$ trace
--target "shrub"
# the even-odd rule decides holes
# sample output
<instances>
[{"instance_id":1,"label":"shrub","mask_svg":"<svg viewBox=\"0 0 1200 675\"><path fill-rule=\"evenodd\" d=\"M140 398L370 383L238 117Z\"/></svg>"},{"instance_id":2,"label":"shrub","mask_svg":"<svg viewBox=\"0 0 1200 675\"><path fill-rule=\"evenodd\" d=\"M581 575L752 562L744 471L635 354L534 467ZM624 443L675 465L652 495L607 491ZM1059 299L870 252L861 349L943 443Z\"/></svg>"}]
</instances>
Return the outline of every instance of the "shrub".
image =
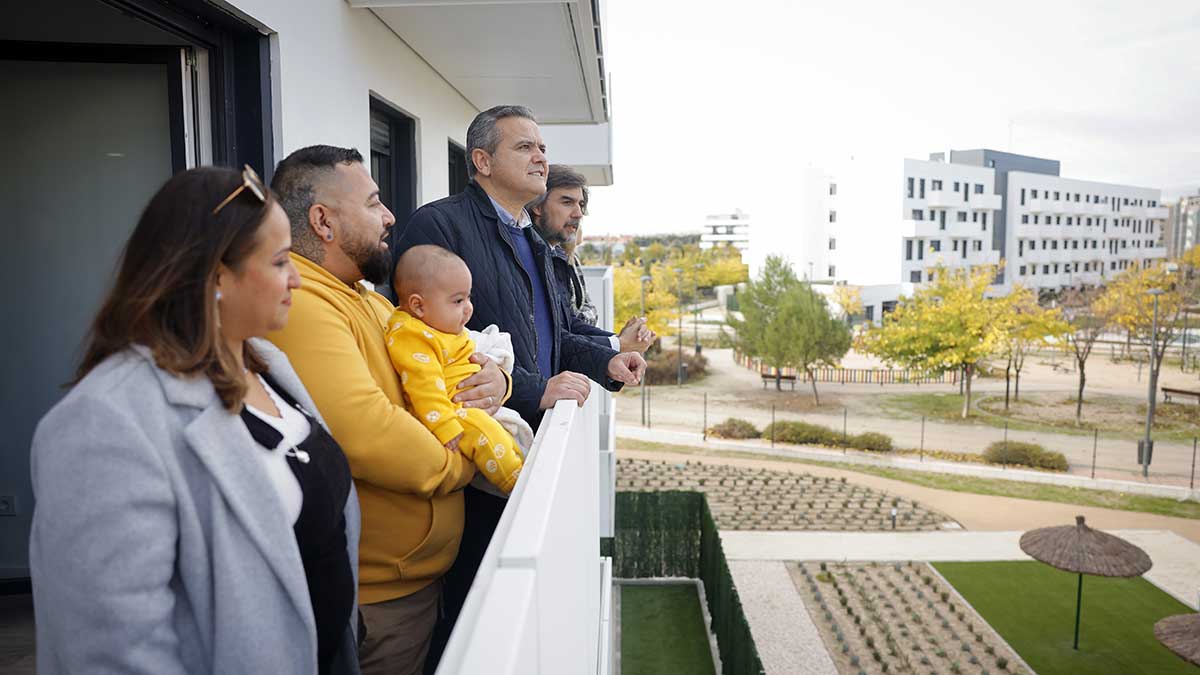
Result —
<instances>
[{"instance_id":1,"label":"shrub","mask_svg":"<svg viewBox=\"0 0 1200 675\"><path fill-rule=\"evenodd\" d=\"M644 381L651 385L675 384L678 380L678 373L679 355L677 349L662 350L656 354L647 353L647 366ZM692 350L688 349L683 351L683 361L687 366L686 376L689 382L707 374L708 360L702 355L696 355Z\"/></svg>"},{"instance_id":2,"label":"shrub","mask_svg":"<svg viewBox=\"0 0 1200 675\"><path fill-rule=\"evenodd\" d=\"M984 461L992 464L1013 465L1019 465L1056 471L1066 471L1068 467L1067 460L1061 452L1045 450L1042 446L1033 443L1010 441L998 441L989 445L984 454Z\"/></svg>"},{"instance_id":3,"label":"shrub","mask_svg":"<svg viewBox=\"0 0 1200 675\"><path fill-rule=\"evenodd\" d=\"M866 432L856 435L848 439L848 445L851 447L864 450L880 452L891 452L894 448L893 443L891 438L884 434L876 432Z\"/></svg>"},{"instance_id":4,"label":"shrub","mask_svg":"<svg viewBox=\"0 0 1200 675\"><path fill-rule=\"evenodd\" d=\"M1001 670L1006 670L1008 665L1008 660L1004 657L1000 657L996 659L996 666Z\"/></svg>"},{"instance_id":5,"label":"shrub","mask_svg":"<svg viewBox=\"0 0 1200 675\"><path fill-rule=\"evenodd\" d=\"M760 432L751 422L737 418L729 418L724 421L709 428L708 433L716 438L736 439L760 438Z\"/></svg>"},{"instance_id":6,"label":"shrub","mask_svg":"<svg viewBox=\"0 0 1200 675\"><path fill-rule=\"evenodd\" d=\"M762 432L761 437L765 439L772 438L778 442L796 444L839 445L841 435L828 428L818 425L795 421L778 421L766 427Z\"/></svg>"}]
</instances>

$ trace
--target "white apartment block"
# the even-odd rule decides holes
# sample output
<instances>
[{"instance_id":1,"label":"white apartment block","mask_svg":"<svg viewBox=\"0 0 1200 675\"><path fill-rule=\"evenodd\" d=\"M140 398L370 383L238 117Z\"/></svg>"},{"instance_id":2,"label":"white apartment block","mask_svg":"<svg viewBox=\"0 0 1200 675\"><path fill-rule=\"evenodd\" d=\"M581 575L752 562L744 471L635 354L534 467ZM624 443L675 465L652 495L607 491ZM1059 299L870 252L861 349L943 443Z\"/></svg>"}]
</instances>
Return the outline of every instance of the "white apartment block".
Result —
<instances>
[{"instance_id":1,"label":"white apartment block","mask_svg":"<svg viewBox=\"0 0 1200 675\"><path fill-rule=\"evenodd\" d=\"M1008 241L1008 280L1030 288L1053 290L1070 287L1103 285L1106 280L1131 267L1147 267L1168 257L1161 237L1168 210L1159 204L1160 190L1069 179L1055 176L1015 171L1009 174L1007 199L1009 224Z\"/></svg>"},{"instance_id":2,"label":"white apartment block","mask_svg":"<svg viewBox=\"0 0 1200 675\"><path fill-rule=\"evenodd\" d=\"M929 161L906 159L904 163L904 190L901 240L902 282L921 283L930 281L931 267L970 268L984 264L1006 264L996 283L997 293L1007 293L1015 282L1038 291L1054 292L1069 287L1102 285L1107 279L1131 267L1147 267L1168 257L1163 242L1163 227L1168 217L1159 190L1072 179L1059 176L1059 162L987 150L966 151L934 154Z\"/></svg>"},{"instance_id":3,"label":"white apartment block","mask_svg":"<svg viewBox=\"0 0 1200 675\"><path fill-rule=\"evenodd\" d=\"M902 248L901 282L922 283L930 280L931 268L941 265L951 268L972 268L979 265L999 263L1001 253L993 248L993 233L997 225L1001 199L995 192L995 171L989 168L932 161L904 159L905 188L901 226Z\"/></svg>"},{"instance_id":4,"label":"white apartment block","mask_svg":"<svg viewBox=\"0 0 1200 675\"><path fill-rule=\"evenodd\" d=\"M1178 257L1191 248L1200 243L1200 195L1181 197L1177 202L1168 205L1168 219L1165 226L1164 237L1169 257Z\"/></svg>"},{"instance_id":5,"label":"white apartment block","mask_svg":"<svg viewBox=\"0 0 1200 675\"><path fill-rule=\"evenodd\" d=\"M732 246L740 251L744 261L746 252L750 243L750 216L736 208L733 214L708 215L702 227L699 245L701 249L711 249L715 247Z\"/></svg>"}]
</instances>

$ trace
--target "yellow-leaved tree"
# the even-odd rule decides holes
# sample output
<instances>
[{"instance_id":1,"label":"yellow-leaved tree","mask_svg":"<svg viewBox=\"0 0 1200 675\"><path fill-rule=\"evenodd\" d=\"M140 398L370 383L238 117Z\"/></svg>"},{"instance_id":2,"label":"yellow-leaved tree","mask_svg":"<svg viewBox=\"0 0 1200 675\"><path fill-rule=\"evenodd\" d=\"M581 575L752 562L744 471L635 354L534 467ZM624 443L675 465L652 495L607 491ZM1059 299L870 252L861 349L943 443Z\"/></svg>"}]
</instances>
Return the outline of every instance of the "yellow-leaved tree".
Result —
<instances>
[{"instance_id":1,"label":"yellow-leaved tree","mask_svg":"<svg viewBox=\"0 0 1200 675\"><path fill-rule=\"evenodd\" d=\"M838 285L833 288L832 295L833 302L838 305L843 313L845 322L849 325L855 316L862 314L863 310L863 304L861 296L861 287L849 285Z\"/></svg>"},{"instance_id":2,"label":"yellow-leaved tree","mask_svg":"<svg viewBox=\"0 0 1200 675\"><path fill-rule=\"evenodd\" d=\"M963 419L969 416L971 396L971 383L981 361L998 352L1004 339L1005 300L986 297L986 293L997 272L996 266L985 265L970 270L936 267L934 279L909 298L903 299L896 310L884 318L882 325L868 330L860 341L859 348L895 365L930 373L961 371L964 379Z\"/></svg>"},{"instance_id":3,"label":"yellow-leaved tree","mask_svg":"<svg viewBox=\"0 0 1200 675\"><path fill-rule=\"evenodd\" d=\"M678 299L673 292L675 285L669 272L661 265L654 268L650 277L645 283L645 313L648 326L660 335L674 334L678 309ZM633 316L642 316L642 282L643 270L639 265L623 264L614 267L614 320L619 322Z\"/></svg>"},{"instance_id":4,"label":"yellow-leaved tree","mask_svg":"<svg viewBox=\"0 0 1200 675\"><path fill-rule=\"evenodd\" d=\"M1070 327L1062 318L1060 310L1056 308L1042 308L1037 301L1037 296L1032 290L1016 284L1010 294L1002 299L1004 313L1001 318L1003 333L1000 355L1006 359L1005 376L1006 380L1005 399L1005 410L1009 410L1010 398L1010 384L1016 383L1012 390L1012 400L1019 400L1019 389L1020 375L1029 352L1040 347L1056 344L1063 344Z\"/></svg>"}]
</instances>

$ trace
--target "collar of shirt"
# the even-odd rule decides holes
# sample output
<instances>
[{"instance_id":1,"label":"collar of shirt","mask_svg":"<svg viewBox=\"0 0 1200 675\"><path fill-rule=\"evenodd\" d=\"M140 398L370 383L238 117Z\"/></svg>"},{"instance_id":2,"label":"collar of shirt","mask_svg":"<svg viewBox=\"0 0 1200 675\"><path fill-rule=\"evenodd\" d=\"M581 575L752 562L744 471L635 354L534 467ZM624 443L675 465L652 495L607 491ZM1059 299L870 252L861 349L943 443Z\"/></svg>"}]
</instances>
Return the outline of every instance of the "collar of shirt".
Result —
<instances>
[{"instance_id":1,"label":"collar of shirt","mask_svg":"<svg viewBox=\"0 0 1200 675\"><path fill-rule=\"evenodd\" d=\"M527 211L522 207L519 219L510 214L504 207L489 195L489 199L493 205L502 223L508 226L519 229L523 229L531 226L531 219Z\"/></svg>"}]
</instances>

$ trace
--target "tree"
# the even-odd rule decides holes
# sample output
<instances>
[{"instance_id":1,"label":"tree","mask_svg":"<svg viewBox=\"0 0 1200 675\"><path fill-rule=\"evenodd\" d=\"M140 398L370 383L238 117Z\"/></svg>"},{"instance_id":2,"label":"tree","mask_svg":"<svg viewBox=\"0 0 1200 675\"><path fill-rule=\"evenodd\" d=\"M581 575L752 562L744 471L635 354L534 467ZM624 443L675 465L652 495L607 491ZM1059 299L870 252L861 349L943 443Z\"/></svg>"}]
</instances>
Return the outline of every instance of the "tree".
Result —
<instances>
[{"instance_id":1,"label":"tree","mask_svg":"<svg viewBox=\"0 0 1200 675\"><path fill-rule=\"evenodd\" d=\"M1059 309L1040 307L1037 301L1037 297L1030 289L1017 285L1010 294L1003 299L1005 310L1002 320L1004 334L1001 352L1006 359L1006 370L1005 410L1009 410L1010 398L1010 384L1015 374L1015 386L1012 398L1019 401L1019 382L1026 356L1032 349L1049 344L1054 339L1063 337L1068 331L1068 326L1062 319Z\"/></svg>"},{"instance_id":2,"label":"tree","mask_svg":"<svg viewBox=\"0 0 1200 675\"><path fill-rule=\"evenodd\" d=\"M803 370L810 378L815 404L820 405L814 369L822 365L836 365L849 349L850 337L847 327L832 316L824 298L796 278L790 266L782 258L771 256L767 260L758 279L750 282L740 297L743 320L730 319L737 332L739 345L746 354L759 358L776 369L776 388L781 389L781 368L791 367Z\"/></svg>"},{"instance_id":3,"label":"tree","mask_svg":"<svg viewBox=\"0 0 1200 675\"><path fill-rule=\"evenodd\" d=\"M797 283L791 286L785 294L780 311L791 333L795 351L791 365L805 372L810 380L815 404L820 405L816 379L815 368L822 366L837 366L850 347L851 338L848 326L834 317L830 311L824 297L813 290L810 285Z\"/></svg>"},{"instance_id":4,"label":"tree","mask_svg":"<svg viewBox=\"0 0 1200 675\"><path fill-rule=\"evenodd\" d=\"M1178 336L1182 327L1183 314L1195 288L1188 278L1188 274L1178 275L1173 268L1161 263L1147 268L1131 267L1114 279L1098 300L1103 312L1112 318L1112 322L1126 330L1128 341L1136 340L1146 347L1148 355L1153 342L1155 361L1151 366L1155 371L1159 369L1167 348ZM1164 291L1158 297L1157 333L1154 333L1154 296L1149 293L1153 289Z\"/></svg>"},{"instance_id":5,"label":"tree","mask_svg":"<svg viewBox=\"0 0 1200 675\"><path fill-rule=\"evenodd\" d=\"M627 264L634 264L638 263L642 255L641 247L636 242L630 241L625 246L622 256L623 262Z\"/></svg>"},{"instance_id":6,"label":"tree","mask_svg":"<svg viewBox=\"0 0 1200 675\"><path fill-rule=\"evenodd\" d=\"M1111 305L1100 300L1104 291L1097 289L1080 290L1070 289L1064 296L1062 304L1068 327L1066 346L1074 358L1078 377L1077 401L1075 421L1076 426L1080 426L1084 391L1086 380L1086 363L1098 338L1111 327L1113 322Z\"/></svg>"},{"instance_id":7,"label":"tree","mask_svg":"<svg viewBox=\"0 0 1200 675\"><path fill-rule=\"evenodd\" d=\"M648 326L660 335L673 334L678 307L678 301L673 292L674 284L661 268L646 284L645 311ZM641 293L642 268L635 265L619 265L614 268L613 292L614 300L614 315L619 322L630 316L642 316Z\"/></svg>"},{"instance_id":8,"label":"tree","mask_svg":"<svg viewBox=\"0 0 1200 675\"><path fill-rule=\"evenodd\" d=\"M902 302L897 309L886 317L882 325L868 330L860 343L863 349L891 363L926 372L937 373L958 370L964 374L963 419L969 415L971 396L971 383L980 362L998 350L1003 339L1004 301L986 297L987 290L996 276L996 266L979 266L972 269L949 269L939 265L935 271L935 280Z\"/></svg>"},{"instance_id":9,"label":"tree","mask_svg":"<svg viewBox=\"0 0 1200 675\"><path fill-rule=\"evenodd\" d=\"M846 324L850 325L854 316L861 314L863 310L863 304L861 296L861 288L857 286L843 285L838 285L833 288L832 296L833 300L840 308L844 316Z\"/></svg>"}]
</instances>

